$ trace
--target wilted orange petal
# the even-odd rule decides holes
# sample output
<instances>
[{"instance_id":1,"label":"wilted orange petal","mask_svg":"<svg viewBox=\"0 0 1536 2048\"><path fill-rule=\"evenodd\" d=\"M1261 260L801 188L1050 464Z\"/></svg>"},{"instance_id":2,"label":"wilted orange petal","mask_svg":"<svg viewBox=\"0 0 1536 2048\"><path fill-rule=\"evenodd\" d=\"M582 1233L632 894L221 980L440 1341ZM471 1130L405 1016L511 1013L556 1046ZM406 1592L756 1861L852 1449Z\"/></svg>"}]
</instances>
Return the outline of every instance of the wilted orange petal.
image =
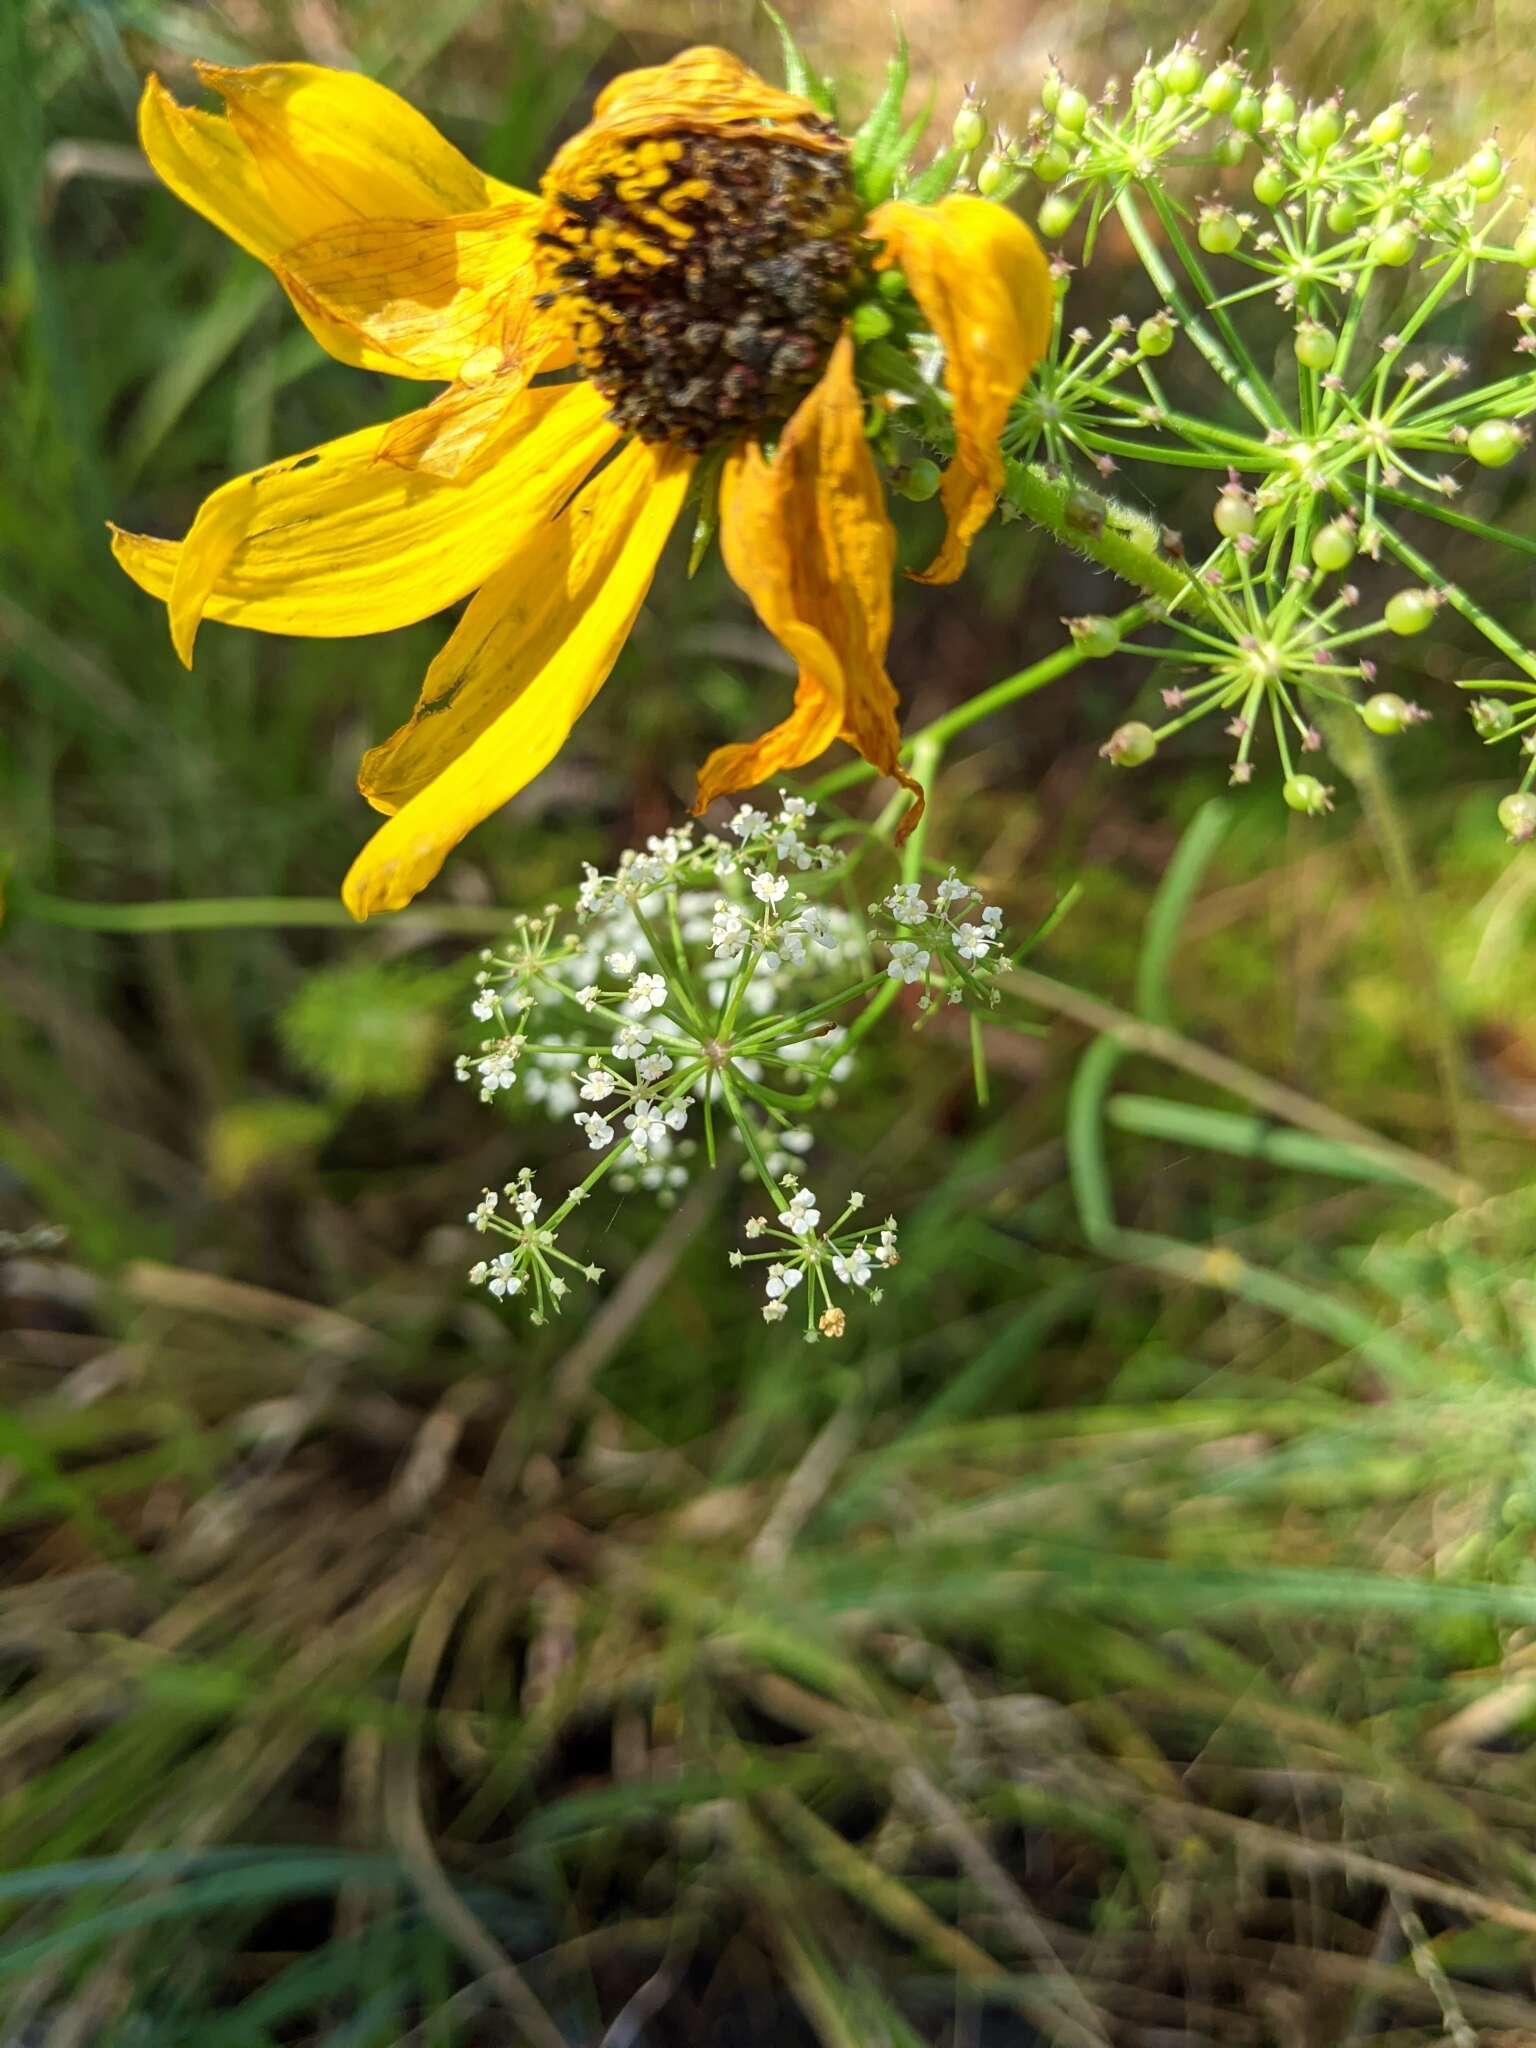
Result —
<instances>
[{"instance_id":1,"label":"wilted orange petal","mask_svg":"<svg viewBox=\"0 0 1536 2048\"><path fill-rule=\"evenodd\" d=\"M853 376L853 343L840 339L821 382L805 397L786 427L771 464L754 445L731 458L723 478L720 528L723 559L767 626L800 667L791 716L757 740L715 750L701 770L695 808L815 758L838 736L847 740L871 763L922 796L900 766L896 695L883 665L890 631L895 542L863 427L863 408Z\"/></svg>"},{"instance_id":2,"label":"wilted orange petal","mask_svg":"<svg viewBox=\"0 0 1536 2048\"><path fill-rule=\"evenodd\" d=\"M555 155L544 180L546 191L583 190L583 170L605 161L615 143L678 132L713 133L736 128L761 129L815 150L840 151L847 147L842 138L828 131L811 104L766 82L730 52L700 45L683 52L666 64L627 71L612 81L595 100L592 121Z\"/></svg>"},{"instance_id":3,"label":"wilted orange petal","mask_svg":"<svg viewBox=\"0 0 1536 2048\"><path fill-rule=\"evenodd\" d=\"M953 400L956 452L943 480L941 497L948 529L938 556L918 580L937 584L955 580L963 569L971 541L990 516L1005 479L999 441L1010 407L1029 373L1049 347L1055 300L1047 260L1027 226L998 204L975 196L954 195L929 208L894 200L870 215L865 232L885 244L875 267L900 266L918 304L946 351L945 382Z\"/></svg>"}]
</instances>

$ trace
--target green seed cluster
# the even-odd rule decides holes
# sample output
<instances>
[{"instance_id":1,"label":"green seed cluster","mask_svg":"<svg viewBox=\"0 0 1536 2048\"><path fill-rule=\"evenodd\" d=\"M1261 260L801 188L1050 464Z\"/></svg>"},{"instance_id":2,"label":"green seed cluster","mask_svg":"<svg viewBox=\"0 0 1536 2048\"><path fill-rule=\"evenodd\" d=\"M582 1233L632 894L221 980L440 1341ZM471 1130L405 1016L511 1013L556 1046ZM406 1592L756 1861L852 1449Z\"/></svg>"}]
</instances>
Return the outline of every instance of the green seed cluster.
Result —
<instances>
[{"instance_id":1,"label":"green seed cluster","mask_svg":"<svg viewBox=\"0 0 1536 2048\"><path fill-rule=\"evenodd\" d=\"M1489 739L1528 734L1533 750L1521 797L1536 777L1536 653L1437 564L1436 526L1472 535L1499 546L1502 476L1526 460L1536 386L1536 214L1492 139L1452 164L1401 102L1364 117L1335 97L1304 105L1281 80L1261 87L1232 59L1212 63L1190 42L1095 96L1053 69L1014 156L1039 184L1038 227L1050 240L1072 239L1057 268L1065 301L1071 265L1088 261L1109 220L1142 260L1148 296L1096 336L1060 310L1053 350L1014 409L1004 442L1014 478L1067 479L1070 500L1124 468L1137 501L1157 500L1156 469L1207 467L1219 478L1203 547L1187 536L1162 551L1187 589L1168 609L1169 644L1115 649L1188 665L1199 680L1163 690L1175 716L1122 725L1104 751L1116 765L1138 765L1190 719L1220 709L1239 743L1235 779L1248 780L1258 725L1276 731L1289 805L1311 816L1327 806L1287 750L1314 751L1321 736L1302 700L1313 698L1383 738L1419 722L1410 689L1381 688L1358 643L1376 634L1405 686L1424 673L1412 647L1450 608L1491 647L1502 674L1477 679L1479 730ZM1456 349L1472 294L1486 307L1480 382ZM1327 580L1351 573L1366 587L1373 623L1353 624ZM1176 352L1177 402L1164 384L1163 359ZM1485 709L1512 698L1508 721Z\"/></svg>"}]
</instances>

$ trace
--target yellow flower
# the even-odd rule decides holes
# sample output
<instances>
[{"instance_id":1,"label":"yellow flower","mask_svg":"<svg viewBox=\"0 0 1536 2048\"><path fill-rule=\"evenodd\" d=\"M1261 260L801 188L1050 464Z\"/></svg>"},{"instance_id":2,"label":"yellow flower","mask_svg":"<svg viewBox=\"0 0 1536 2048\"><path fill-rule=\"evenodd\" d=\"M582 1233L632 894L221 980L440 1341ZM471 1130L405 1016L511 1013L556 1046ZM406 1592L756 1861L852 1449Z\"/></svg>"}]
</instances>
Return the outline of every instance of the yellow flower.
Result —
<instances>
[{"instance_id":1,"label":"yellow flower","mask_svg":"<svg viewBox=\"0 0 1536 2048\"><path fill-rule=\"evenodd\" d=\"M805 101L767 84L726 52L702 47L615 80L597 98L591 124L557 152L536 196L481 174L413 108L367 78L297 63L199 71L225 102L222 116L180 107L152 77L140 108L143 146L166 184L273 270L316 340L346 363L448 386L423 408L235 479L210 495L182 543L114 532L116 558L167 607L175 649L187 664L203 617L280 633L341 637L403 626L475 593L427 676L413 717L362 761L360 790L387 818L350 869L343 896L357 917L409 903L459 840L546 767L613 668L702 456L718 455L720 534L726 565L800 669L791 715L756 741L717 749L700 772L697 806L812 759L837 737L922 797L900 766L896 697L885 668L895 544L865 428L846 316L870 269L896 263L944 351L958 450L942 484L948 536L924 580L953 580L1002 483L998 439L1007 408L1049 338L1052 296L1044 259L1026 228L994 203L957 195L925 208L893 200L865 215L855 195L846 141Z\"/></svg>"}]
</instances>

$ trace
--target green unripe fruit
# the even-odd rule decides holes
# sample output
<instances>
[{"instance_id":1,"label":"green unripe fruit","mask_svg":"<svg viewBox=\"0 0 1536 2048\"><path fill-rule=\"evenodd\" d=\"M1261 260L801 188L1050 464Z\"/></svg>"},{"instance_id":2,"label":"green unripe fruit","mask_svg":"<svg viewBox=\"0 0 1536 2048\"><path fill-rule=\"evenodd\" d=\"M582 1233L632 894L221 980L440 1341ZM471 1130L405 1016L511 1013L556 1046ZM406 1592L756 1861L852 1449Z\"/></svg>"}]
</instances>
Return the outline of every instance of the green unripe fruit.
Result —
<instances>
[{"instance_id":1,"label":"green unripe fruit","mask_svg":"<svg viewBox=\"0 0 1536 2048\"><path fill-rule=\"evenodd\" d=\"M1384 228L1374 236L1369 246L1369 256L1374 263L1393 267L1402 267L1411 261L1416 248L1417 238L1411 224L1400 220Z\"/></svg>"},{"instance_id":2,"label":"green unripe fruit","mask_svg":"<svg viewBox=\"0 0 1536 2048\"><path fill-rule=\"evenodd\" d=\"M1073 221L1077 208L1077 203L1066 195L1053 193L1047 196L1039 208L1037 219L1041 232L1048 237L1056 238L1066 233Z\"/></svg>"},{"instance_id":3,"label":"green unripe fruit","mask_svg":"<svg viewBox=\"0 0 1536 2048\"><path fill-rule=\"evenodd\" d=\"M1058 127L1079 134L1085 126L1089 110L1089 101L1081 91L1073 87L1063 86L1054 110Z\"/></svg>"},{"instance_id":4,"label":"green unripe fruit","mask_svg":"<svg viewBox=\"0 0 1536 2048\"><path fill-rule=\"evenodd\" d=\"M1133 721L1118 727L1100 751L1103 757L1117 767L1136 767L1150 760L1157 750L1157 739L1151 728L1142 722Z\"/></svg>"},{"instance_id":5,"label":"green unripe fruit","mask_svg":"<svg viewBox=\"0 0 1536 2048\"><path fill-rule=\"evenodd\" d=\"M1053 67L1046 75L1041 87L1040 99L1042 105L1047 112L1055 112L1063 86L1061 74Z\"/></svg>"},{"instance_id":6,"label":"green unripe fruit","mask_svg":"<svg viewBox=\"0 0 1536 2048\"><path fill-rule=\"evenodd\" d=\"M1071 169L1071 158L1067 151L1054 141L1042 148L1031 164L1035 177L1043 183L1051 184L1060 180Z\"/></svg>"},{"instance_id":7,"label":"green unripe fruit","mask_svg":"<svg viewBox=\"0 0 1536 2048\"><path fill-rule=\"evenodd\" d=\"M1295 354L1299 362L1305 367L1319 372L1327 370L1332 363L1337 349L1337 337L1329 328L1315 321L1304 321L1298 325L1293 344Z\"/></svg>"},{"instance_id":8,"label":"green unripe fruit","mask_svg":"<svg viewBox=\"0 0 1536 2048\"><path fill-rule=\"evenodd\" d=\"M1202 212L1197 229L1197 237L1201 247L1211 254L1229 254L1239 246L1243 233L1237 217L1224 207L1209 207Z\"/></svg>"},{"instance_id":9,"label":"green unripe fruit","mask_svg":"<svg viewBox=\"0 0 1536 2048\"><path fill-rule=\"evenodd\" d=\"M1174 337L1174 324L1167 314L1159 313L1143 321L1138 328L1136 337L1138 347L1144 355L1151 357L1161 357L1171 349Z\"/></svg>"},{"instance_id":10,"label":"green unripe fruit","mask_svg":"<svg viewBox=\"0 0 1536 2048\"><path fill-rule=\"evenodd\" d=\"M1404 170L1410 175L1416 177L1425 176L1432 167L1434 154L1433 144L1428 134L1422 134L1409 142L1403 153L1402 162Z\"/></svg>"},{"instance_id":11,"label":"green unripe fruit","mask_svg":"<svg viewBox=\"0 0 1536 2048\"><path fill-rule=\"evenodd\" d=\"M908 296L908 289L904 273L898 268L893 266L880 272L876 280L876 290L879 297L889 302L898 302Z\"/></svg>"},{"instance_id":12,"label":"green unripe fruit","mask_svg":"<svg viewBox=\"0 0 1536 2048\"><path fill-rule=\"evenodd\" d=\"M1342 135L1344 123L1336 103L1330 101L1309 109L1301 117L1297 126L1297 144L1304 154L1314 157L1321 157L1329 151Z\"/></svg>"},{"instance_id":13,"label":"green unripe fruit","mask_svg":"<svg viewBox=\"0 0 1536 2048\"><path fill-rule=\"evenodd\" d=\"M886 308L874 301L865 301L854 308L850 317L849 324L855 343L861 344L883 339L891 333L894 323Z\"/></svg>"},{"instance_id":14,"label":"green unripe fruit","mask_svg":"<svg viewBox=\"0 0 1536 2048\"><path fill-rule=\"evenodd\" d=\"M1200 101L1210 112L1219 114L1228 112L1235 107L1242 93L1242 82L1239 74L1229 65L1218 65L1206 78L1199 92Z\"/></svg>"},{"instance_id":15,"label":"green unripe fruit","mask_svg":"<svg viewBox=\"0 0 1536 2048\"><path fill-rule=\"evenodd\" d=\"M1361 708L1360 714L1369 731L1381 736L1395 736L1415 721L1413 708L1398 693L1380 692L1371 696Z\"/></svg>"},{"instance_id":16,"label":"green unripe fruit","mask_svg":"<svg viewBox=\"0 0 1536 2048\"><path fill-rule=\"evenodd\" d=\"M1295 120L1297 111L1295 99L1285 88L1277 83L1266 92L1262 104L1262 125L1270 130L1285 127Z\"/></svg>"},{"instance_id":17,"label":"green unripe fruit","mask_svg":"<svg viewBox=\"0 0 1536 2048\"><path fill-rule=\"evenodd\" d=\"M1220 138L1213 147L1213 156L1219 164L1229 167L1235 167L1241 163L1246 153L1247 139L1240 133L1233 131Z\"/></svg>"},{"instance_id":18,"label":"green unripe fruit","mask_svg":"<svg viewBox=\"0 0 1536 2048\"><path fill-rule=\"evenodd\" d=\"M1081 651L1095 659L1104 658L1116 651L1120 643L1120 631L1114 620L1100 615L1088 615L1067 621L1073 640Z\"/></svg>"},{"instance_id":19,"label":"green unripe fruit","mask_svg":"<svg viewBox=\"0 0 1536 2048\"><path fill-rule=\"evenodd\" d=\"M1137 104L1145 113L1154 113L1162 106L1165 96L1164 87L1154 71L1148 71L1141 74L1136 82L1135 94Z\"/></svg>"},{"instance_id":20,"label":"green unripe fruit","mask_svg":"<svg viewBox=\"0 0 1536 2048\"><path fill-rule=\"evenodd\" d=\"M1243 133L1249 135L1257 133L1263 119L1263 104L1258 94L1250 89L1242 92L1232 109L1231 117L1234 127Z\"/></svg>"},{"instance_id":21,"label":"green unripe fruit","mask_svg":"<svg viewBox=\"0 0 1536 2048\"><path fill-rule=\"evenodd\" d=\"M1499 468L1509 463L1520 450L1522 438L1519 428L1510 421L1496 418L1483 421L1471 430L1467 443L1467 450L1480 465Z\"/></svg>"},{"instance_id":22,"label":"green unripe fruit","mask_svg":"<svg viewBox=\"0 0 1536 2048\"><path fill-rule=\"evenodd\" d=\"M1424 632L1433 621L1437 607L1434 595L1431 591L1420 588L1411 588L1395 592L1384 607L1385 623L1391 631L1402 636L1411 636Z\"/></svg>"},{"instance_id":23,"label":"green unripe fruit","mask_svg":"<svg viewBox=\"0 0 1536 2048\"><path fill-rule=\"evenodd\" d=\"M1326 224L1331 233L1343 235L1354 229L1358 216L1358 210L1353 200L1346 196L1340 196L1329 206L1326 217Z\"/></svg>"},{"instance_id":24,"label":"green unripe fruit","mask_svg":"<svg viewBox=\"0 0 1536 2048\"><path fill-rule=\"evenodd\" d=\"M1384 147L1400 141L1406 129L1406 108L1402 102L1397 102L1378 113L1370 123L1367 132L1370 141L1379 147Z\"/></svg>"},{"instance_id":25,"label":"green unripe fruit","mask_svg":"<svg viewBox=\"0 0 1536 2048\"><path fill-rule=\"evenodd\" d=\"M1310 774L1297 774L1287 777L1282 790L1284 801L1293 810L1304 815L1316 816L1332 810L1332 789Z\"/></svg>"},{"instance_id":26,"label":"green unripe fruit","mask_svg":"<svg viewBox=\"0 0 1536 2048\"><path fill-rule=\"evenodd\" d=\"M1261 164L1252 181L1252 189L1254 196L1260 203L1269 207L1278 206L1284 198L1287 188L1287 179L1284 169L1277 161L1270 159Z\"/></svg>"},{"instance_id":27,"label":"green unripe fruit","mask_svg":"<svg viewBox=\"0 0 1536 2048\"><path fill-rule=\"evenodd\" d=\"M1466 179L1476 190L1487 192L1497 186L1503 175L1503 161L1497 146L1490 141L1477 149L1463 167Z\"/></svg>"},{"instance_id":28,"label":"green unripe fruit","mask_svg":"<svg viewBox=\"0 0 1536 2048\"><path fill-rule=\"evenodd\" d=\"M1498 819L1512 842L1526 842L1536 835L1536 795L1529 792L1515 792L1507 795L1499 802L1497 814Z\"/></svg>"},{"instance_id":29,"label":"green unripe fruit","mask_svg":"<svg viewBox=\"0 0 1536 2048\"><path fill-rule=\"evenodd\" d=\"M1333 521L1321 528L1312 541L1311 554L1314 564L1325 573L1339 573L1349 566L1355 555L1354 535L1343 521Z\"/></svg>"},{"instance_id":30,"label":"green unripe fruit","mask_svg":"<svg viewBox=\"0 0 1536 2048\"><path fill-rule=\"evenodd\" d=\"M1228 486L1220 493L1213 510L1213 523L1224 538L1232 539L1253 533L1256 525L1256 515L1250 498L1240 487Z\"/></svg>"},{"instance_id":31,"label":"green unripe fruit","mask_svg":"<svg viewBox=\"0 0 1536 2048\"><path fill-rule=\"evenodd\" d=\"M967 100L957 112L952 125L952 141L957 148L968 154L979 148L985 140L988 132L986 121L979 106L973 102Z\"/></svg>"},{"instance_id":32,"label":"green unripe fruit","mask_svg":"<svg viewBox=\"0 0 1536 2048\"><path fill-rule=\"evenodd\" d=\"M1515 262L1525 269L1536 268L1536 212L1528 215L1513 244L1513 254Z\"/></svg>"},{"instance_id":33,"label":"green unripe fruit","mask_svg":"<svg viewBox=\"0 0 1536 2048\"><path fill-rule=\"evenodd\" d=\"M1173 51L1159 68L1160 74L1167 89L1178 96L1187 97L1198 91L1204 76L1203 67L1195 50L1190 45L1181 45Z\"/></svg>"},{"instance_id":34,"label":"green unripe fruit","mask_svg":"<svg viewBox=\"0 0 1536 2048\"><path fill-rule=\"evenodd\" d=\"M913 502L925 502L936 494L942 482L942 473L938 465L926 457L916 457L891 474L891 486L901 496Z\"/></svg>"},{"instance_id":35,"label":"green unripe fruit","mask_svg":"<svg viewBox=\"0 0 1536 2048\"><path fill-rule=\"evenodd\" d=\"M1483 698L1472 701L1469 709L1474 727L1479 736L1486 741L1495 741L1506 735L1515 724L1515 711L1507 701L1493 698Z\"/></svg>"},{"instance_id":36,"label":"green unripe fruit","mask_svg":"<svg viewBox=\"0 0 1536 2048\"><path fill-rule=\"evenodd\" d=\"M1006 159L996 154L990 154L984 160L976 174L977 191L984 197L992 197L1000 192L1011 173L1012 168Z\"/></svg>"}]
</instances>

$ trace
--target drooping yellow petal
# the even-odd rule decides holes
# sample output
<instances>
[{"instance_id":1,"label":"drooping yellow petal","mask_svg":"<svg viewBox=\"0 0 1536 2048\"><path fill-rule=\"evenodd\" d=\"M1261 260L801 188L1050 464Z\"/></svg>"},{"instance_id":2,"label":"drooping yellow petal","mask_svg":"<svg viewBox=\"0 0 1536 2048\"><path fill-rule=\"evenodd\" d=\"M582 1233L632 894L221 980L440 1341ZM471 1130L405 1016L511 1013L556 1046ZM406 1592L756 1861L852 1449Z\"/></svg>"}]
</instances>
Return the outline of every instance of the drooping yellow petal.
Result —
<instances>
[{"instance_id":1,"label":"drooping yellow petal","mask_svg":"<svg viewBox=\"0 0 1536 2048\"><path fill-rule=\"evenodd\" d=\"M938 556L918 580L933 583L952 582L963 570L970 543L991 514L1005 477L998 443L1010 407L1027 376L1049 347L1055 300L1047 261L1029 228L998 204L975 196L953 195L928 208L894 200L871 213L865 231L884 245L875 267L899 265L928 323L945 348L945 384L953 399L956 453L944 476L941 495L948 529Z\"/></svg>"},{"instance_id":2,"label":"drooping yellow petal","mask_svg":"<svg viewBox=\"0 0 1536 2048\"><path fill-rule=\"evenodd\" d=\"M701 812L714 798L758 783L816 757L839 736L920 798L904 824L908 830L921 810L921 790L900 767L896 695L884 667L891 622L895 540L864 431L863 406L853 376L853 343L842 337L823 376L790 418L771 464L754 444L730 458L722 482L720 535L725 564L752 601L763 623L796 659L799 670L794 706L788 718L755 741L723 747L711 754L700 774L695 809Z\"/></svg>"},{"instance_id":3,"label":"drooping yellow petal","mask_svg":"<svg viewBox=\"0 0 1536 2048\"><path fill-rule=\"evenodd\" d=\"M549 763L610 672L649 587L657 559L681 507L694 459L638 440L627 445L562 515L528 536L504 569L481 590L429 672L413 719L365 758L359 784L375 807L394 813L359 855L344 884L343 897L356 917L404 906L434 877L450 849L475 825L515 795Z\"/></svg>"},{"instance_id":4,"label":"drooping yellow petal","mask_svg":"<svg viewBox=\"0 0 1536 2048\"><path fill-rule=\"evenodd\" d=\"M520 393L496 458L465 481L449 482L377 458L393 423L369 428L227 483L206 500L186 540L178 546L116 532L113 549L126 572L169 607L173 641L188 664L202 616L267 631L333 638L386 630L426 617L480 586L613 446L618 436L592 386L580 383Z\"/></svg>"},{"instance_id":5,"label":"drooping yellow petal","mask_svg":"<svg viewBox=\"0 0 1536 2048\"><path fill-rule=\"evenodd\" d=\"M702 133L758 129L813 149L835 152L847 148L844 139L830 131L810 103L766 82L729 52L699 45L682 52L666 64L627 71L612 81L595 99L592 122L564 145L553 159L543 182L546 192L584 193L592 189L591 179L609 165L614 145L681 132Z\"/></svg>"},{"instance_id":6,"label":"drooping yellow petal","mask_svg":"<svg viewBox=\"0 0 1536 2048\"><path fill-rule=\"evenodd\" d=\"M227 102L225 116L180 106L153 75L148 79L140 108L140 135L146 153L166 185L275 271L287 286L304 279L290 261L299 244L367 219L422 223L504 206L527 211L531 198L478 171L422 115L386 88L358 75L305 64L278 64L242 68L199 66L199 73ZM320 343L344 361L401 374L434 377L453 373L377 347L351 321L328 311L322 292L313 290L295 306Z\"/></svg>"},{"instance_id":7,"label":"drooping yellow petal","mask_svg":"<svg viewBox=\"0 0 1536 2048\"><path fill-rule=\"evenodd\" d=\"M488 353L498 361L537 289L535 235L543 213L541 202L527 197L472 213L433 220L383 219L350 222L321 232L281 254L272 267L309 325L345 329L369 352L374 365L408 376L453 380L466 364Z\"/></svg>"}]
</instances>

